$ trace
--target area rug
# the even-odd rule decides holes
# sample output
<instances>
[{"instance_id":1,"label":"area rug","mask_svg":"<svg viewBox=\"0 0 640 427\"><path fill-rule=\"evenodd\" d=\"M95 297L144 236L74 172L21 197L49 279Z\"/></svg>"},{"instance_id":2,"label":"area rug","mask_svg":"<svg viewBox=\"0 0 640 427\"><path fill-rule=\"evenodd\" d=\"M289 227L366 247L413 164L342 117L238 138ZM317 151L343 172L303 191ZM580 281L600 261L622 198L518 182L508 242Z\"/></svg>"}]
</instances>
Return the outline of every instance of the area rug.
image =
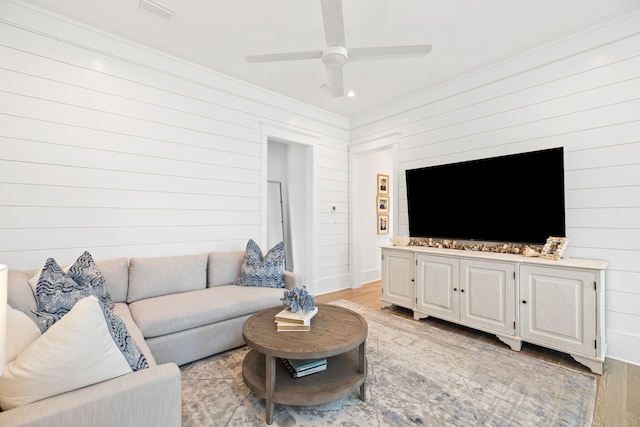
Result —
<instances>
[{"instance_id":1,"label":"area rug","mask_svg":"<svg viewBox=\"0 0 640 427\"><path fill-rule=\"evenodd\" d=\"M544 426L591 426L596 394L596 376L528 357L513 351L432 327L424 323L402 318L386 312L372 309L341 299L333 304L348 308L362 315L368 321L367 356L368 361L367 402L361 402L356 388L351 395L334 402L318 406L300 407L275 404L273 426ZM242 381L241 365L248 348L244 347L182 366L183 426L265 426L265 401L252 394Z\"/></svg>"}]
</instances>

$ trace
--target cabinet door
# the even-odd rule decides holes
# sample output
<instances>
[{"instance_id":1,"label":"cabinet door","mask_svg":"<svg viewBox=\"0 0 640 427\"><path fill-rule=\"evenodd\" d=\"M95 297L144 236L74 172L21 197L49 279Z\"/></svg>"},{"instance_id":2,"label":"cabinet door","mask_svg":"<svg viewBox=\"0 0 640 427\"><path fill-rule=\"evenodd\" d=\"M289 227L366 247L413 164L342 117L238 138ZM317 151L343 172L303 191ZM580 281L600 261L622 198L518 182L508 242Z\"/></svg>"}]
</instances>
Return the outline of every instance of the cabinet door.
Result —
<instances>
[{"instance_id":1,"label":"cabinet door","mask_svg":"<svg viewBox=\"0 0 640 427\"><path fill-rule=\"evenodd\" d=\"M516 332L515 326L517 305L516 296L515 264L511 263L492 262L472 260L460 260L461 277L460 290L460 322L470 326L514 336Z\"/></svg>"},{"instance_id":2,"label":"cabinet door","mask_svg":"<svg viewBox=\"0 0 640 427\"><path fill-rule=\"evenodd\" d=\"M596 338L596 273L592 271L523 265L520 269L520 297L521 337L526 341L537 343L570 353L578 353L590 356L596 356L595 342Z\"/></svg>"},{"instance_id":3,"label":"cabinet door","mask_svg":"<svg viewBox=\"0 0 640 427\"><path fill-rule=\"evenodd\" d=\"M454 258L418 254L416 257L416 294L417 298L416 307L416 311L437 317L445 320L449 320L457 322L459 317L459 291L458 287L459 279L459 260Z\"/></svg>"},{"instance_id":4,"label":"cabinet door","mask_svg":"<svg viewBox=\"0 0 640 427\"><path fill-rule=\"evenodd\" d=\"M414 257L412 252L387 250L383 250L382 255L382 292L381 299L387 302L406 308L413 309L415 305L415 285L413 273L414 273Z\"/></svg>"}]
</instances>

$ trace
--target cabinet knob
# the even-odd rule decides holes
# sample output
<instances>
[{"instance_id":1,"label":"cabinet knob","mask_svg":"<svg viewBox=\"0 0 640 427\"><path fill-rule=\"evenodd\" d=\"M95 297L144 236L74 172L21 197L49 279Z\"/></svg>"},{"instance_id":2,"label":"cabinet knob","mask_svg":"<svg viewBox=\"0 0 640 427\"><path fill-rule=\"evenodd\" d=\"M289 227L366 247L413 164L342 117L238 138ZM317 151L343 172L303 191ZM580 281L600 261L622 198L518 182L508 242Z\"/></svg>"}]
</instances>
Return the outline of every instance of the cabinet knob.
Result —
<instances>
[{"instance_id":1,"label":"cabinet knob","mask_svg":"<svg viewBox=\"0 0 640 427\"><path fill-rule=\"evenodd\" d=\"M453 288L454 291L457 291L457 288Z\"/></svg>"},{"instance_id":2,"label":"cabinet knob","mask_svg":"<svg viewBox=\"0 0 640 427\"><path fill-rule=\"evenodd\" d=\"M528 302L525 300L523 300L522 303L525 304Z\"/></svg>"},{"instance_id":3,"label":"cabinet knob","mask_svg":"<svg viewBox=\"0 0 640 427\"><path fill-rule=\"evenodd\" d=\"M464 293L466 291L464 289L460 289L460 292Z\"/></svg>"}]
</instances>

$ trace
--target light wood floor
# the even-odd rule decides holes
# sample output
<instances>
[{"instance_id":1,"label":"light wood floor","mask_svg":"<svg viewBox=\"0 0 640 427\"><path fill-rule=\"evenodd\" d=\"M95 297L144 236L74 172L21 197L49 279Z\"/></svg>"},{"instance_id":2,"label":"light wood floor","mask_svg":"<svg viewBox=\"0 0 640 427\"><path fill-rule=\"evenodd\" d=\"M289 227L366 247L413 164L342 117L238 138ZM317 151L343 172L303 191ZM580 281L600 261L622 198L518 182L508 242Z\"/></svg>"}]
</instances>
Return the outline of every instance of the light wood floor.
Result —
<instances>
[{"instance_id":1,"label":"light wood floor","mask_svg":"<svg viewBox=\"0 0 640 427\"><path fill-rule=\"evenodd\" d=\"M598 377L597 395L593 426L600 427L624 427L640 426L640 366L633 365L606 358L604 369L604 375ZM328 294L316 296L316 303L327 303L341 299L345 299L371 308L381 310L379 298L380 294L380 282L374 282L365 285L358 289L351 289L339 291ZM527 343L523 343L520 353L532 357L581 371L591 373L587 368L573 360L569 355ZM499 346L509 348L494 336L462 326L432 318L428 318L419 321L433 326ZM393 306L382 310L392 314L413 320L413 311Z\"/></svg>"}]
</instances>

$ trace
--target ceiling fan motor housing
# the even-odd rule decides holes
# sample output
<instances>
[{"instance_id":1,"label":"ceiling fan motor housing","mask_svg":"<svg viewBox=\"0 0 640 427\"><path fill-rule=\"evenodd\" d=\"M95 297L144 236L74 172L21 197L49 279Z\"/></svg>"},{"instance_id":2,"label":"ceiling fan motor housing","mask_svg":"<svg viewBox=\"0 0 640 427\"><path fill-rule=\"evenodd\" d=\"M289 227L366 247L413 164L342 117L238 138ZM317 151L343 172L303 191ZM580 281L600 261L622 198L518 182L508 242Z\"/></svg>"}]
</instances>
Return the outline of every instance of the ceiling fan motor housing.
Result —
<instances>
[{"instance_id":1,"label":"ceiling fan motor housing","mask_svg":"<svg viewBox=\"0 0 640 427\"><path fill-rule=\"evenodd\" d=\"M322 60L324 64L328 67L337 67L342 66L347 63L348 59L348 50L341 46L328 46L323 52Z\"/></svg>"}]
</instances>

